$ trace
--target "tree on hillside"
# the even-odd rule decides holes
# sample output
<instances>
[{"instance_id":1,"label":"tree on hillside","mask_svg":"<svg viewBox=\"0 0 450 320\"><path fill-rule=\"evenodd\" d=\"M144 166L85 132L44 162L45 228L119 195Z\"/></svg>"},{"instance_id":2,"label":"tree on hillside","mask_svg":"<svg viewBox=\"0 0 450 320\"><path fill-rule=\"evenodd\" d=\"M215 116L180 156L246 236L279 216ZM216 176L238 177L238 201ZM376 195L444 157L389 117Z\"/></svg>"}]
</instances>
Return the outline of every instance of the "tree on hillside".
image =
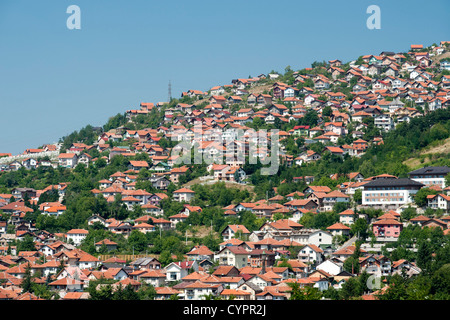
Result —
<instances>
[{"instance_id":1,"label":"tree on hillside","mask_svg":"<svg viewBox=\"0 0 450 320\"><path fill-rule=\"evenodd\" d=\"M427 196L430 195L435 195L439 193L438 191L428 188L421 188L414 196L414 200L418 207L425 207L428 203Z\"/></svg>"},{"instance_id":2,"label":"tree on hillside","mask_svg":"<svg viewBox=\"0 0 450 320\"><path fill-rule=\"evenodd\" d=\"M293 282L288 283L288 284L291 288L291 295L289 299L290 300L319 300L322 298L322 294L320 290L319 289L314 287L306 286L302 288L300 287L299 283Z\"/></svg>"}]
</instances>

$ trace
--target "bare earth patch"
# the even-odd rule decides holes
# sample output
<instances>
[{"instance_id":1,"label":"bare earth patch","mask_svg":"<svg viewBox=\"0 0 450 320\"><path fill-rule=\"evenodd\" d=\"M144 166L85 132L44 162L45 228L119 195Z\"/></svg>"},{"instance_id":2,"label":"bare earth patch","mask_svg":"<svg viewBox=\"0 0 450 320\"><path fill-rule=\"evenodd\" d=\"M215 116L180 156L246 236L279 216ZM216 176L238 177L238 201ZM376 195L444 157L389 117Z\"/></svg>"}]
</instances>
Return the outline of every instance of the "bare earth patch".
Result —
<instances>
[{"instance_id":1,"label":"bare earth patch","mask_svg":"<svg viewBox=\"0 0 450 320\"><path fill-rule=\"evenodd\" d=\"M450 138L446 138L441 144L428 148L421 151L419 155L421 156L425 155L440 154L446 154L450 153ZM429 158L425 158L424 162L421 162L421 158L414 157L404 161L403 164L404 164L411 168L415 168L419 166L423 166L427 163L431 161Z\"/></svg>"}]
</instances>

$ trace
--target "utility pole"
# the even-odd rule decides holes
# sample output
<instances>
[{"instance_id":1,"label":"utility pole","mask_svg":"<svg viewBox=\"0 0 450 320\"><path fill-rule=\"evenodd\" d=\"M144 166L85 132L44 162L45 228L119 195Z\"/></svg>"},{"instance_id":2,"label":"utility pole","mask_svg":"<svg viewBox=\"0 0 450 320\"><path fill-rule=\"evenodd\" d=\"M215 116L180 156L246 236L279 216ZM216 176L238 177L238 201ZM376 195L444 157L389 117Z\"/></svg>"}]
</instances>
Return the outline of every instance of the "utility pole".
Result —
<instances>
[{"instance_id":1,"label":"utility pole","mask_svg":"<svg viewBox=\"0 0 450 320\"><path fill-rule=\"evenodd\" d=\"M169 79L168 90L168 102L169 104L172 98L172 89L171 82Z\"/></svg>"}]
</instances>

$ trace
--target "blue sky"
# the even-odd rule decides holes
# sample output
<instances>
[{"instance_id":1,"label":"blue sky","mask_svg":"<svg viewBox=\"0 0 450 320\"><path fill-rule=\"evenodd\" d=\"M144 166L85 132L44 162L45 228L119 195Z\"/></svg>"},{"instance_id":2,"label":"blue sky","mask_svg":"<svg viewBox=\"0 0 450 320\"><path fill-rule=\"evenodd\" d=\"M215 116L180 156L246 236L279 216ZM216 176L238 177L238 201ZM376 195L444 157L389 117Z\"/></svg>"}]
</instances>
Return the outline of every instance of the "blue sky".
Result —
<instances>
[{"instance_id":1,"label":"blue sky","mask_svg":"<svg viewBox=\"0 0 450 320\"><path fill-rule=\"evenodd\" d=\"M339 58L345 62L364 54L378 54L382 51L407 51L411 43L429 45L450 39L449 0L428 1L425 6L422 1L372 1L360 0L338 1L252 1L178 1L48 0L35 1L0 0L0 152L21 153L27 148L34 148L46 143L56 142L59 138L87 125L102 126L110 116L139 106L140 102L167 101L168 83L172 82L172 96L179 97L182 92L190 89L207 90L214 85L229 84L233 78L253 76L273 70L281 72L289 65L295 70L310 66L312 62ZM367 7L374 4L381 8L381 30L370 30L366 27ZM81 30L69 30L66 25L68 6L74 4L81 8Z\"/></svg>"}]
</instances>

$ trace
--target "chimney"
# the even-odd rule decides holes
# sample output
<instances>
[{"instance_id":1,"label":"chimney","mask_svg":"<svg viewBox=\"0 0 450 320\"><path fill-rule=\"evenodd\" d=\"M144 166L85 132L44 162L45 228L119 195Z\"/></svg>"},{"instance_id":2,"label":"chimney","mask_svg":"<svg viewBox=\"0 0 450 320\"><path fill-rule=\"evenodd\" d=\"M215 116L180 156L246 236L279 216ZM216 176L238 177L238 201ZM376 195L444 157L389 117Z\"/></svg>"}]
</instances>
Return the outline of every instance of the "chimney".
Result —
<instances>
[{"instance_id":1,"label":"chimney","mask_svg":"<svg viewBox=\"0 0 450 320\"><path fill-rule=\"evenodd\" d=\"M265 254L266 256L265 250L263 250L262 255L262 274L266 273L265 272Z\"/></svg>"}]
</instances>

